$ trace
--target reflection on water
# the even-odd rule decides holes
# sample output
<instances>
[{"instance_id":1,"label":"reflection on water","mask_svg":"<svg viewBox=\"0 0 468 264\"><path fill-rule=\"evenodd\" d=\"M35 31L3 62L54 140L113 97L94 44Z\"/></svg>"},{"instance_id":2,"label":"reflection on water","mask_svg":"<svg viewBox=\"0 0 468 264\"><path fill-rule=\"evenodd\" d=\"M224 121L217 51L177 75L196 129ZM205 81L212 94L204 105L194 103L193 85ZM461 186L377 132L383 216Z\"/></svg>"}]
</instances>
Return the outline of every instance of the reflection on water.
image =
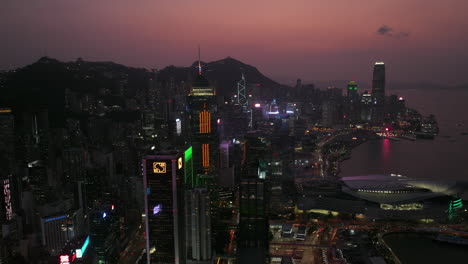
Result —
<instances>
[{"instance_id":1,"label":"reflection on water","mask_svg":"<svg viewBox=\"0 0 468 264\"><path fill-rule=\"evenodd\" d=\"M387 164L389 160L390 150L390 140L388 139L383 139L382 142L382 161L385 166Z\"/></svg>"},{"instance_id":2,"label":"reflection on water","mask_svg":"<svg viewBox=\"0 0 468 264\"><path fill-rule=\"evenodd\" d=\"M467 152L468 146L468 135L462 135L463 132L468 132L468 92L443 92L437 91L418 93L417 91L411 90L398 93L405 96L409 105L426 115L431 113L435 114L439 124L440 134L435 140L421 140L411 141L403 140L399 141L383 140L370 141L361 145L352 151L351 159L342 162L340 176L351 176L378 173L396 173L419 179L449 179L468 180Z\"/></svg>"},{"instance_id":3,"label":"reflection on water","mask_svg":"<svg viewBox=\"0 0 468 264\"><path fill-rule=\"evenodd\" d=\"M423 263L427 264L454 263L468 263L468 247L454 245L437 242L432 240L430 236L413 233L401 233L399 234L391 234L384 237L384 239L398 257L403 264L416 264Z\"/></svg>"}]
</instances>

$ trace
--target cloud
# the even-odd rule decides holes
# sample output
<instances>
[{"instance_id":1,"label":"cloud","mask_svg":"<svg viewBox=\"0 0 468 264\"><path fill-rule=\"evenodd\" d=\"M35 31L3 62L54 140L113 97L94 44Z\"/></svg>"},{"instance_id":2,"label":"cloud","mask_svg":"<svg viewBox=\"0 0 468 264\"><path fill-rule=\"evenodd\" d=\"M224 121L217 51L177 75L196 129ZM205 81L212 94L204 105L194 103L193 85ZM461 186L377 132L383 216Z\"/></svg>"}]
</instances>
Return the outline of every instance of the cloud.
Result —
<instances>
[{"instance_id":1,"label":"cloud","mask_svg":"<svg viewBox=\"0 0 468 264\"><path fill-rule=\"evenodd\" d=\"M383 25L377 29L376 33L379 35L381 35L399 39L409 37L409 32L397 32L391 27L387 25Z\"/></svg>"}]
</instances>

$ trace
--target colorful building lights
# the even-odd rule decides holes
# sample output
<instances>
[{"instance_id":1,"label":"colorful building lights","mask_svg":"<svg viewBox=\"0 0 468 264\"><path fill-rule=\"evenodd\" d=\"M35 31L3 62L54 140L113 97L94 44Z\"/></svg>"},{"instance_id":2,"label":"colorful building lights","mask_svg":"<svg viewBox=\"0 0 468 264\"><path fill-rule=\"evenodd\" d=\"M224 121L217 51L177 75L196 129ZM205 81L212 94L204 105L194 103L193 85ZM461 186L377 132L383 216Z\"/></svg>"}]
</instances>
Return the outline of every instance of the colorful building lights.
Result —
<instances>
[{"instance_id":1,"label":"colorful building lights","mask_svg":"<svg viewBox=\"0 0 468 264\"><path fill-rule=\"evenodd\" d=\"M202 110L204 111L199 112L199 133L205 133L203 134L210 133L211 133L211 113L206 110Z\"/></svg>"},{"instance_id":2,"label":"colorful building lights","mask_svg":"<svg viewBox=\"0 0 468 264\"><path fill-rule=\"evenodd\" d=\"M153 215L156 215L161 212L162 208L161 204L159 204L153 207Z\"/></svg>"},{"instance_id":3,"label":"colorful building lights","mask_svg":"<svg viewBox=\"0 0 468 264\"><path fill-rule=\"evenodd\" d=\"M60 216L47 219L43 220L46 222L57 220L62 219L68 217L65 215L61 216Z\"/></svg>"},{"instance_id":4,"label":"colorful building lights","mask_svg":"<svg viewBox=\"0 0 468 264\"><path fill-rule=\"evenodd\" d=\"M208 168L210 165L209 151L210 152L209 144L202 144L202 167L204 168Z\"/></svg>"},{"instance_id":5,"label":"colorful building lights","mask_svg":"<svg viewBox=\"0 0 468 264\"><path fill-rule=\"evenodd\" d=\"M75 250L76 258L82 258L85 253L88 246L90 242L90 236L87 236L86 240L84 242L83 246L79 249L77 249Z\"/></svg>"}]
</instances>

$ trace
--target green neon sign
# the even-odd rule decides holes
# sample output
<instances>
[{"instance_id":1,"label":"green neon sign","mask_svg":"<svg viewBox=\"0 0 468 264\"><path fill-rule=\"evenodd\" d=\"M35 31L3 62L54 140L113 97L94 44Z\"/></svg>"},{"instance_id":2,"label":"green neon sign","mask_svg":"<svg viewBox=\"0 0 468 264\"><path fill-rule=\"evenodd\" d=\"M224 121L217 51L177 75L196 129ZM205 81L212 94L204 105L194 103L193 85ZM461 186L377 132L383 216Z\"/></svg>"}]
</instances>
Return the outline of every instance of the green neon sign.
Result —
<instances>
[{"instance_id":1,"label":"green neon sign","mask_svg":"<svg viewBox=\"0 0 468 264\"><path fill-rule=\"evenodd\" d=\"M194 186L193 175L193 162L192 158L193 154L193 149L194 148L190 147L184 152L184 168L185 166L184 174L184 183L189 186L192 187Z\"/></svg>"}]
</instances>

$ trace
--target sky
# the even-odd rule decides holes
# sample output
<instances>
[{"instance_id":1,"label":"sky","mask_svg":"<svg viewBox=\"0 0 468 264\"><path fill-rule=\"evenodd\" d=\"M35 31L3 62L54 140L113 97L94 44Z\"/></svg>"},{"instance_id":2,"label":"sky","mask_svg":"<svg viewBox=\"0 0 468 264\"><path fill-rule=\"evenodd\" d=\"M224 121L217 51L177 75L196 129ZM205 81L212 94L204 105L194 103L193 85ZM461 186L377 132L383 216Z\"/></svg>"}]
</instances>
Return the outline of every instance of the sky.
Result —
<instances>
[{"instance_id":1,"label":"sky","mask_svg":"<svg viewBox=\"0 0 468 264\"><path fill-rule=\"evenodd\" d=\"M149 68L162 68L169 65L188 66L197 59L199 44L203 61L218 60L230 56L257 67L261 72L278 81L291 82L297 78L305 80L346 80L353 79L371 82L373 62L383 60L386 64L388 81L416 82L422 81L453 85L468 82L468 0L239 0L235 1L217 0L0 0L0 69L5 70L25 66L44 56L70 61L79 57L93 61L112 61L130 66Z\"/></svg>"}]
</instances>

